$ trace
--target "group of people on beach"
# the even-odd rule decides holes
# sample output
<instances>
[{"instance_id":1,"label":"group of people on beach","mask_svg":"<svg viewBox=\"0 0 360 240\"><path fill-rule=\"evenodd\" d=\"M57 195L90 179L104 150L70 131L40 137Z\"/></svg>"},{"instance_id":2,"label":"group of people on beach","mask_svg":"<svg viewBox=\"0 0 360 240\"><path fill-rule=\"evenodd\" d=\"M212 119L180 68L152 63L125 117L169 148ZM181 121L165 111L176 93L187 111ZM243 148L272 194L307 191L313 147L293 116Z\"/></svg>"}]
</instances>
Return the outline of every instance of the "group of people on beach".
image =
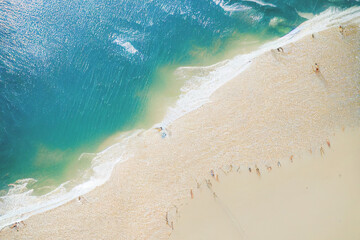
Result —
<instances>
[{"instance_id":1,"label":"group of people on beach","mask_svg":"<svg viewBox=\"0 0 360 240\"><path fill-rule=\"evenodd\" d=\"M21 225L26 226L26 224L22 221L18 222L16 222L10 226L10 229L16 229L14 230L19 231L19 229Z\"/></svg>"},{"instance_id":2,"label":"group of people on beach","mask_svg":"<svg viewBox=\"0 0 360 240\"><path fill-rule=\"evenodd\" d=\"M320 73L320 68L318 63L315 63L312 67L314 72L318 74ZM344 35L345 29L346 28L340 25L339 27L339 31L341 35ZM277 50L280 53L284 53L284 49L282 47L278 47ZM312 36L311 34L312 38L315 38L315 36L313 33Z\"/></svg>"},{"instance_id":3,"label":"group of people on beach","mask_svg":"<svg viewBox=\"0 0 360 240\"><path fill-rule=\"evenodd\" d=\"M161 138L165 138L169 135L168 131L165 127L161 126L157 127L154 128L160 133ZM21 226L26 226L26 224L22 221L18 222L16 222L9 226L10 228L11 229L15 229L17 232ZM212 184L210 180L209 179L205 179L206 184L213 194L214 198L218 198L216 194L212 188ZM313 71L318 74L319 72L320 74L320 67L318 63L314 63L312 67ZM166 214L166 223L174 230L173 221L170 222L168 212ZM217 181L219 181L219 175L214 172L216 171L212 170L210 172L211 177L215 179ZM81 203L90 202L83 196L78 196L77 200ZM341 35L344 35L345 28L344 27L340 25L339 27L339 31ZM256 164L255 167L255 171L259 177L261 174L259 167ZM276 50L280 53L284 53L284 49L282 47L278 47ZM320 149L320 153L322 157L323 156L325 152L323 147L321 145ZM190 195L191 199L194 199L194 193L192 189L190 189ZM270 171L272 170L272 166L266 166L266 170ZM330 149L330 141L326 139L326 143ZM251 174L253 168L249 167L248 166L248 170ZM279 160L276 165L281 168L281 164ZM290 156L290 161L293 162L293 155ZM316 38L314 34L311 34L312 38ZM9 184L9 186L16 186L13 184ZM230 165L230 172L232 168L232 165ZM200 186L197 182L197 187L199 188ZM310 153L312 153L312 151L310 148ZM177 208L176 211L177 213Z\"/></svg>"}]
</instances>

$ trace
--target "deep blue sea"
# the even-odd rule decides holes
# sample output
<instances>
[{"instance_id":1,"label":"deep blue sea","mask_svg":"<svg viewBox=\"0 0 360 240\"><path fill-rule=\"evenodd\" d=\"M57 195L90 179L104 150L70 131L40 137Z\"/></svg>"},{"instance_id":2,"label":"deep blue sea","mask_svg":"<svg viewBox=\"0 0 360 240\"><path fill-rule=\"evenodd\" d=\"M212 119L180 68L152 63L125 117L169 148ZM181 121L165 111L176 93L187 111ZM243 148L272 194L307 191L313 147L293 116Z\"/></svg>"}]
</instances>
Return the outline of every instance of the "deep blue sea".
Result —
<instances>
[{"instance_id":1,"label":"deep blue sea","mask_svg":"<svg viewBox=\"0 0 360 240\"><path fill-rule=\"evenodd\" d=\"M91 159L80 167L76 163L83 152L96 152L103 141L113 134L133 129L148 119L148 104L155 94L161 99L163 89L150 91L156 85L166 84L166 75L160 73L162 69L174 69L179 66L210 64L214 56L225 56L231 45L243 36L251 36L251 40L259 44L285 35L306 20L306 16L319 13L330 7L346 8L360 4L357 0L90 0L46 0L0 0L0 196L7 195L12 183L20 179L35 178L34 188L49 186L49 191L65 181L71 179L73 174L90 166ZM46 190L32 193L43 194Z\"/></svg>"}]
</instances>

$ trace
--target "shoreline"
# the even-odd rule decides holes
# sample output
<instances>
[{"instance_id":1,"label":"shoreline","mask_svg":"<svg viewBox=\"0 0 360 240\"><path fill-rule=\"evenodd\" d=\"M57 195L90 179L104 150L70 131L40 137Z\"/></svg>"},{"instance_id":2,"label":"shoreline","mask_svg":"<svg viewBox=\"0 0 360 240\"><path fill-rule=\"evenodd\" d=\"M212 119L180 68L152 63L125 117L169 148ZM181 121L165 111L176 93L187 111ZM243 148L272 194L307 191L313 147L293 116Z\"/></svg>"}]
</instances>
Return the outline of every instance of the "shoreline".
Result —
<instances>
[{"instance_id":1,"label":"shoreline","mask_svg":"<svg viewBox=\"0 0 360 240\"><path fill-rule=\"evenodd\" d=\"M161 142L162 140L157 134L157 133L152 130L147 130L149 131L144 132L140 135L140 139L132 139L130 145L130 149L126 149L127 158L134 158L134 155L136 155L135 158L137 163L133 163L131 159L131 161L123 162L122 164L118 164L116 165L112 175L110 178L111 180L100 187L98 187L94 190L86 195L86 199L90 199L92 198L97 199L96 195L98 194L94 192L99 192L103 188L107 187L108 189L104 190L109 193L120 188L115 188L112 186L104 186L107 185L113 185L113 183L111 184L108 182L114 182L114 178L119 183L121 180L121 174L125 174L128 178L127 179L126 177L127 181L131 181L131 172L134 172L134 170L142 167L142 164L145 164L145 166L150 166L153 164L157 165L156 164L158 163L153 163L150 161L146 160L146 158L149 158L149 153L142 152L138 154L138 153L135 154L131 151L135 151L135 149L139 146L144 146L146 145L147 147L151 146L150 142L153 141L157 143L159 143L160 147L156 147L156 149L153 149L151 153L150 154L155 152L162 151L162 147L166 147L170 146L169 144L172 146L176 146L179 141L179 140L174 141L173 143L166 143L165 141ZM207 105L207 104L206 104L196 110L185 115L178 119L172 124L170 124L169 129L172 135L170 136L169 140L175 140L175 137L181 135L182 137L182 142L180 141L183 145L186 141L186 137L190 137L180 133L185 130L184 129L193 133L188 135L195 137L196 133L194 136L194 133L199 126L196 127L187 125L191 118L195 118L199 116L204 116L204 112ZM54 214L54 212L58 212L60 208L65 208L65 209L70 207L72 209L78 207L78 203L76 200L72 200L72 201L60 207L52 210L48 212L32 217L34 219L40 216ZM186 181L181 184L182 187L178 190L178 192L172 194L177 194L180 196L184 195L188 195L189 188L189 180L181 179L184 177L180 176L179 175L179 179L182 181ZM158 175L165 174L166 176L168 171L171 172L171 168L168 168L171 166L167 166L167 167L157 172L157 176L153 176L149 177L146 173L145 176L150 180L149 183L153 183L157 181L161 181L161 177L160 179ZM266 156L263 151L262 149L259 153L263 156L261 158L262 160L258 163L262 162L271 161L271 159L280 159L285 157L275 153L274 156ZM221 102L221 99L225 98L224 97L224 96L216 90L216 91L211 97L211 101L214 102ZM334 122L333 125L327 126L325 126L319 134L325 136L327 136L331 130L332 129L334 129ZM114 151L107 153L103 154L105 158L111 158L118 157L120 156L116 156L116 152L120 150L116 147L114 147ZM274 55L273 52L267 52L266 57L274 58L279 61L281 62L283 56L279 55ZM226 85L221 85L221 87L223 94L228 95L229 91L229 88L228 83L225 84ZM254 153L250 151L247 155L242 156L242 159L250 159L254 157ZM258 71L254 71L254 66L252 63L249 67L250 70L246 69L245 72L247 72L248 76L252 76L248 73L250 72L257 72L258 74ZM305 144L303 140L303 145L301 146L293 147L290 152L295 150L296 149L304 149L305 145L308 144L310 143L308 142ZM214 151L209 151L211 153L207 154L210 158L212 153L212 157L216 157L217 160L221 155L217 156ZM207 126L216 126L220 127L218 123L211 122L207 121ZM222 155L227 159L223 162L229 161L229 156L224 156L227 154L225 153ZM214 165L213 167L210 166L209 168L215 168L215 165L218 165L220 163L208 163ZM170 203L166 204L160 208L168 208ZM159 217L156 219L160 219L160 216L157 215L157 213L152 213L151 212L147 214L154 215L154 214ZM125 187L124 190L119 190L123 192L130 191L132 190L130 190ZM229 137L229 131L232 131L229 129L224 129L227 131L225 132ZM214 139L213 136L208 135L206 139ZM314 85L319 89L323 89L323 86L318 85L318 86ZM288 50L284 45L285 52L286 51L288 51L293 46L290 46ZM259 60L255 60L254 62L255 66L256 67ZM187 154L183 154L182 159L186 159ZM124 222L128 218L124 217L120 217ZM194 146L195 146L199 143L191 141L188 142L195 144ZM321 142L317 142L315 143L311 143L315 146L319 144ZM254 161L249 160L248 163L253 164L255 164ZM227 110L232 111L237 111L233 108L230 108ZM217 112L221 106L217 106L215 109ZM198 177L202 178L201 177L204 173L199 175L199 176L196 174L194 175ZM242 146L244 146L248 148L252 146L247 146L246 144L242 144ZM232 115L227 112L226 111L227 117L231 116ZM320 97L323 98L324 93L320 93ZM345 116L349 116L350 112L346 112ZM126 172L126 169L121 169L122 167L126 168L130 171L128 172ZM194 181L190 181L191 183L190 185L194 185ZM264 142L260 142L259 145L264 145ZM158 231L163 231L167 232L167 230L162 229ZM241 136L237 133L233 134L236 136ZM231 139L234 141L238 141L240 139ZM125 197L120 196L116 196L121 199ZM219 132L213 131L213 133L219 134ZM216 147L218 146L214 145L210 147L218 148ZM143 236L149 236L149 234L144 234L146 235L140 235ZM133 236L135 236L130 233L129 237ZM359 103L355 101L355 106ZM230 125L234 125L236 123L230 123ZM146 182L144 178L141 182ZM278 146L272 146L274 149ZM114 176L115 174L117 172L118 176ZM208 118L207 114L205 114L205 117ZM167 156L168 157L170 156L168 155L164 155L163 157ZM157 160L165 160L160 158ZM151 171L147 173L151 175ZM227 89L226 92L222 89ZM198 118L201 119L205 119L202 117ZM205 120L203 126L205 125L206 121ZM199 148L204 150L204 147ZM260 149L253 149L257 151ZM319 97L318 95L314 96L315 97ZM355 116L352 116L352 121L354 117ZM309 68L309 69L311 73L311 68ZM316 92L316 94L319 94L319 92ZM231 102L234 99L230 99ZM326 99L320 99L323 101ZM210 105L213 103L209 103L208 105ZM310 133L309 136L313 136ZM194 151L192 154L196 154ZM121 206L125 208L127 207L125 206ZM357 66L351 66L354 67L359 67ZM253 86L247 86L250 87L255 87ZM202 121L199 120L200 124ZM312 130L311 126L309 129ZM35 224L33 227L36 228ZM189 115L193 115L191 116L189 118ZM213 116L215 120L215 118L217 117ZM234 149L232 149L236 151L238 150ZM108 192L109 189L113 189L109 191ZM332 107L336 107L334 106L329 106ZM1 233L0 233L1 236L3 234ZM342 87L346 87L348 86L344 86ZM352 93L350 92L350 94L354 94ZM355 118L355 120L359 120L357 119ZM179 200L175 200L175 202L177 201ZM233 86L230 87L231 89ZM296 140L299 141L299 139ZM180 155L182 155L181 152ZM322 64L321 67L323 66ZM232 82L234 81L233 79ZM235 86L238 87L240 86ZM211 92L210 95L212 94ZM231 98L232 94L230 97ZM285 106L280 106L283 107ZM173 126L175 125L176 127ZM330 127L332 126L333 128ZM288 146L283 146L286 147ZM181 163L180 166L182 165ZM130 166L133 165L135 166ZM119 175L120 172L120 177ZM120 186L122 185L121 183ZM30 218L29 221L31 220ZM229 83L231 85L230 83L231 81Z\"/></svg>"}]
</instances>

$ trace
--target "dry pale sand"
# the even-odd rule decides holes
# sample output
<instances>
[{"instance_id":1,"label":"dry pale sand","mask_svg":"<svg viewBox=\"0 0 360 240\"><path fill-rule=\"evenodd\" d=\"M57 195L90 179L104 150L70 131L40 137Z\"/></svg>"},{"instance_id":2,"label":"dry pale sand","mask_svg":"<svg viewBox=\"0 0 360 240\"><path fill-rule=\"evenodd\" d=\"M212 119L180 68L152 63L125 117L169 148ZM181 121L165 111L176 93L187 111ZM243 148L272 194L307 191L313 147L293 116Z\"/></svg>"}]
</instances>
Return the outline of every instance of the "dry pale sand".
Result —
<instances>
[{"instance_id":1,"label":"dry pale sand","mask_svg":"<svg viewBox=\"0 0 360 240\"><path fill-rule=\"evenodd\" d=\"M306 240L335 239L352 240L360 238L360 146L360 129L350 129L345 132L338 132L335 137L330 138L331 148L324 146L324 155L318 152L307 155L269 171L262 171L260 177L253 168L251 173L246 169L233 169L229 172L220 174L219 182L212 178L212 187L202 186L199 194L194 197L190 204L180 209L180 218L170 239L175 240L215 240L222 239L226 240L239 239L279 239Z\"/></svg>"},{"instance_id":2,"label":"dry pale sand","mask_svg":"<svg viewBox=\"0 0 360 240\"><path fill-rule=\"evenodd\" d=\"M317 153L336 130L346 126L359 127L360 32L358 27L347 25L345 33L341 35L336 27L304 38L293 44L282 46L285 52L270 51L255 59L249 68L217 90L211 97L211 102L175 121L168 129L171 133L170 137L162 139L157 131L153 129L142 133L130 140L124 153L121 146L112 148L104 157L111 158L122 156L130 159L116 166L110 180L85 196L86 200L80 202L75 200L47 212L30 217L18 231L7 228L0 233L0 239L168 239L172 232L171 224L175 229L181 226L178 210L191 199L191 190L196 199L201 189L196 186L204 184L204 180L211 178L210 170L214 170L216 175L231 164L234 168L258 165L261 172L267 164L274 169L277 162L288 162L291 155L297 163L302 155L310 150ZM256 229L258 219L251 219L251 210L255 207L250 205L240 209L246 209L250 225L239 220L239 229L247 227L248 235L262 229ZM265 206L266 194L254 191L254 205ZM284 182L288 173L277 170L272 180L270 175L262 177L259 181L280 181L277 176L284 176ZM296 165L293 170L289 166L289 174L297 172L296 167L307 177L306 172ZM283 203L285 207L293 210L299 207L295 204ZM316 73L311 69L316 62L320 67L320 72ZM281 229L286 220L278 216L274 219L282 219L277 227ZM320 203L329 207L337 204L324 201ZM302 223L303 232L308 231L306 223ZM324 171L328 170L327 162L323 160ZM291 196L297 188L288 188ZM355 212L349 212L349 219L354 218ZM252 184L257 188L258 180L252 180ZM314 184L309 193L316 193ZM311 225L313 223L315 217L306 222ZM236 219L240 218L232 208ZM313 214L323 213L321 209ZM337 229L328 229L334 233ZM255 211L268 211L259 209Z\"/></svg>"}]
</instances>

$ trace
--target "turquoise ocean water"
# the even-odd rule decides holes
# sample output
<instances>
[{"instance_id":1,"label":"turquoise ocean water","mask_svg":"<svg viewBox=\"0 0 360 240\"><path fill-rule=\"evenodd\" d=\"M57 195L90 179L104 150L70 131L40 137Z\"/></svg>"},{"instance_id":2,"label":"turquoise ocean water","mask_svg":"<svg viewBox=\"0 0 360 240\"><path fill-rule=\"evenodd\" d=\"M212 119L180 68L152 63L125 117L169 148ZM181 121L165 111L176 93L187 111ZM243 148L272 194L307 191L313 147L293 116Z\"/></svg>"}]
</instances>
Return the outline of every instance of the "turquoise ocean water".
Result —
<instances>
[{"instance_id":1,"label":"turquoise ocean water","mask_svg":"<svg viewBox=\"0 0 360 240\"><path fill-rule=\"evenodd\" d=\"M3 203L5 198L12 194L13 183L21 184L20 179L35 179L27 183L27 189L36 189L26 194L33 196L46 194L91 165L91 155L83 157L82 153L96 152L101 143L114 133L133 129L147 119L149 101L156 95L160 100L164 89L149 91L155 86L166 85L166 74L161 73L164 68L172 69L179 66L211 64L211 56L224 56L235 41L240 46L242 37L258 44L285 35L314 14L318 14L330 7L345 8L360 4L357 0L173 0L91 0L87 1L73 0L56 1L20 0L0 0L0 196ZM2 208L0 215L5 215L9 209ZM85 159L79 165L80 155Z\"/></svg>"}]
</instances>

